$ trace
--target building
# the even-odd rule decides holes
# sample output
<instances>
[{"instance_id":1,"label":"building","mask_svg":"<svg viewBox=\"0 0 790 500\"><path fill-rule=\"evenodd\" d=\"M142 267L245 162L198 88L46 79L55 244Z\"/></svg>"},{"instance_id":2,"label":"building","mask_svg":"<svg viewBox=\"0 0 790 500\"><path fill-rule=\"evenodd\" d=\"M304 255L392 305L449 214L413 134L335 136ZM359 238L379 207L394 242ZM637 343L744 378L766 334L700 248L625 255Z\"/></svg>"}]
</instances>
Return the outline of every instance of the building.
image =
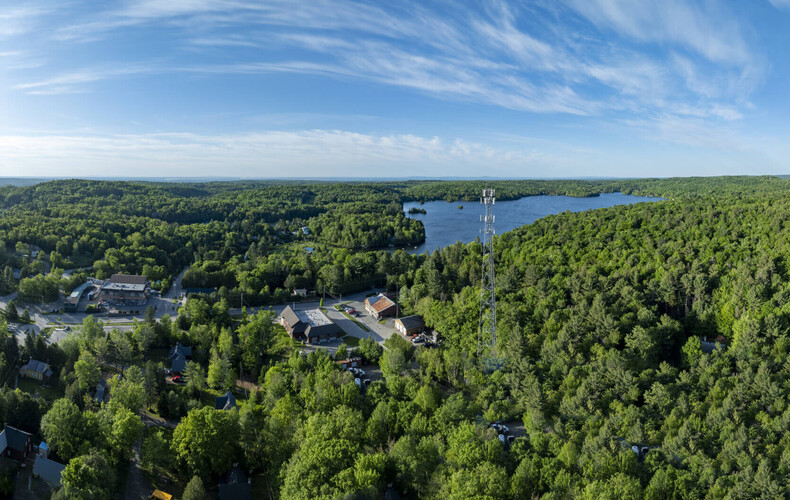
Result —
<instances>
[{"instance_id":1,"label":"building","mask_svg":"<svg viewBox=\"0 0 790 500\"><path fill-rule=\"evenodd\" d=\"M303 341L308 344L314 344L328 341L342 337L343 331L329 318L324 313L318 309L299 311L294 311L290 306L286 306L278 320L292 338Z\"/></svg>"},{"instance_id":2,"label":"building","mask_svg":"<svg viewBox=\"0 0 790 500\"><path fill-rule=\"evenodd\" d=\"M95 393L94 400L98 405L104 402L107 391L107 385L106 381L101 377L97 385Z\"/></svg>"},{"instance_id":3,"label":"building","mask_svg":"<svg viewBox=\"0 0 790 500\"><path fill-rule=\"evenodd\" d=\"M292 295L296 296L305 297L307 296L308 290L305 288L295 288L292 293Z\"/></svg>"},{"instance_id":4,"label":"building","mask_svg":"<svg viewBox=\"0 0 790 500\"><path fill-rule=\"evenodd\" d=\"M712 354L716 350L725 350L727 346L726 344L727 340L723 336L719 335L714 341L708 341L707 335L700 341L701 345L701 349L703 353L708 354Z\"/></svg>"},{"instance_id":5,"label":"building","mask_svg":"<svg viewBox=\"0 0 790 500\"><path fill-rule=\"evenodd\" d=\"M362 360L358 357L350 357L345 360L337 360L336 363L343 369L347 369L352 367L356 368L362 365Z\"/></svg>"},{"instance_id":6,"label":"building","mask_svg":"<svg viewBox=\"0 0 790 500\"><path fill-rule=\"evenodd\" d=\"M113 305L145 305L150 291L150 285L145 276L130 275L124 274L113 274L109 280L105 281L101 287L100 296L103 301Z\"/></svg>"},{"instance_id":7,"label":"building","mask_svg":"<svg viewBox=\"0 0 790 500\"><path fill-rule=\"evenodd\" d=\"M229 389L223 396L217 397L215 399L215 409L220 410L229 410L236 407L236 401L233 395Z\"/></svg>"},{"instance_id":8,"label":"building","mask_svg":"<svg viewBox=\"0 0 790 500\"><path fill-rule=\"evenodd\" d=\"M422 332L425 328L425 324L421 316L415 315L395 319L395 328L402 334L408 336Z\"/></svg>"},{"instance_id":9,"label":"building","mask_svg":"<svg viewBox=\"0 0 790 500\"><path fill-rule=\"evenodd\" d=\"M224 482L219 484L219 489L218 496L219 500L251 500L252 496L251 485L243 472L235 466L227 475Z\"/></svg>"},{"instance_id":10,"label":"building","mask_svg":"<svg viewBox=\"0 0 790 500\"><path fill-rule=\"evenodd\" d=\"M53 488L59 488L61 485L61 478L65 465L59 463L49 459L39 454L36 458L33 467L33 474L48 483Z\"/></svg>"},{"instance_id":11,"label":"building","mask_svg":"<svg viewBox=\"0 0 790 500\"><path fill-rule=\"evenodd\" d=\"M4 429L0 434L0 453L4 454L12 459L20 462L24 462L28 454L32 449L32 435L28 433L7 425L6 424Z\"/></svg>"},{"instance_id":12,"label":"building","mask_svg":"<svg viewBox=\"0 0 790 500\"><path fill-rule=\"evenodd\" d=\"M378 320L384 317L396 315L398 307L390 298L383 294L380 294L376 296L365 298L365 309L369 314Z\"/></svg>"},{"instance_id":13,"label":"building","mask_svg":"<svg viewBox=\"0 0 790 500\"><path fill-rule=\"evenodd\" d=\"M65 301L65 310L68 311L75 312L81 299L84 292L89 289L93 287L93 283L88 280L87 282L77 287L72 291L70 295Z\"/></svg>"},{"instance_id":14,"label":"building","mask_svg":"<svg viewBox=\"0 0 790 500\"><path fill-rule=\"evenodd\" d=\"M186 362L191 359L192 347L186 347L179 343L177 343L171 350L168 357L171 361L171 372L182 373L185 371Z\"/></svg>"},{"instance_id":15,"label":"building","mask_svg":"<svg viewBox=\"0 0 790 500\"><path fill-rule=\"evenodd\" d=\"M31 358L27 363L20 368L20 374L26 377L32 378L44 382L48 382L53 373L48 364Z\"/></svg>"}]
</instances>

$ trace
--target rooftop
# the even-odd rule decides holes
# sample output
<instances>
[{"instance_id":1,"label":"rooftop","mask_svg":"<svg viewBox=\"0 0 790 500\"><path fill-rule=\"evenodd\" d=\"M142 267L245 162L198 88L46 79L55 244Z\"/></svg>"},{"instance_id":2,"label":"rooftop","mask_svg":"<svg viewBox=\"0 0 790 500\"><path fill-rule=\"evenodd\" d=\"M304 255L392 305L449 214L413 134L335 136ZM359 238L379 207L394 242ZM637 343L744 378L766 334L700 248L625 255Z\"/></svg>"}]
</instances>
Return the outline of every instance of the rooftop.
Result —
<instances>
[{"instance_id":1,"label":"rooftop","mask_svg":"<svg viewBox=\"0 0 790 500\"><path fill-rule=\"evenodd\" d=\"M311 326L321 326L328 325L332 323L330 319L321 311L318 309L310 309L312 310L294 311L299 319L301 321Z\"/></svg>"}]
</instances>

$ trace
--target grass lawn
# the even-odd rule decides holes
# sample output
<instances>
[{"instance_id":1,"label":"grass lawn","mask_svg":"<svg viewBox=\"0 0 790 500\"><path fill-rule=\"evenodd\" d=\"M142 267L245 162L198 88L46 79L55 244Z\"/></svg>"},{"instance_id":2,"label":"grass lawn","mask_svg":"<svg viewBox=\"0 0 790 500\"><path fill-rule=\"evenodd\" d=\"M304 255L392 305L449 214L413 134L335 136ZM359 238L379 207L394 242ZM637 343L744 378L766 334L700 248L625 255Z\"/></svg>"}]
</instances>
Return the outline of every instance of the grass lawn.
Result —
<instances>
[{"instance_id":1,"label":"grass lawn","mask_svg":"<svg viewBox=\"0 0 790 500\"><path fill-rule=\"evenodd\" d=\"M350 347L357 347L359 344L360 339L356 337L348 335L342 338L342 339L345 344Z\"/></svg>"},{"instance_id":2,"label":"grass lawn","mask_svg":"<svg viewBox=\"0 0 790 500\"><path fill-rule=\"evenodd\" d=\"M44 387L40 382L19 376L18 387L21 391L34 395L37 393L51 402L64 396L62 393L51 386Z\"/></svg>"}]
</instances>

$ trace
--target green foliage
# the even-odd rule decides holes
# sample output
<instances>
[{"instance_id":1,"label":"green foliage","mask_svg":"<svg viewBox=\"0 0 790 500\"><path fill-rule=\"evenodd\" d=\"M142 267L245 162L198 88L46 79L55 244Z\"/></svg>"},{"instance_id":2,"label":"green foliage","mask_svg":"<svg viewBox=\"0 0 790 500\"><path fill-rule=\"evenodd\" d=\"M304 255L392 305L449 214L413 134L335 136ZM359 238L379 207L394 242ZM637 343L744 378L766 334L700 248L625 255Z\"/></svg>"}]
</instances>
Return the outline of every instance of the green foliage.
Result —
<instances>
[{"instance_id":1,"label":"green foliage","mask_svg":"<svg viewBox=\"0 0 790 500\"><path fill-rule=\"evenodd\" d=\"M71 459L62 473L62 482L67 498L95 499L110 498L115 485L116 476L114 470L109 465L104 455L99 450L91 450L90 453Z\"/></svg>"},{"instance_id":2,"label":"green foliage","mask_svg":"<svg viewBox=\"0 0 790 500\"><path fill-rule=\"evenodd\" d=\"M236 412L218 411L211 407L205 407L190 411L181 421L176 428L173 435L172 448L176 458L184 469L193 475L204 477L216 476L228 471L236 455L239 429L238 424L238 416Z\"/></svg>"},{"instance_id":3,"label":"green foliage","mask_svg":"<svg viewBox=\"0 0 790 500\"><path fill-rule=\"evenodd\" d=\"M209 498L202 481L199 476L195 475L187 484L184 491L183 496L182 495L183 500L205 500Z\"/></svg>"}]
</instances>

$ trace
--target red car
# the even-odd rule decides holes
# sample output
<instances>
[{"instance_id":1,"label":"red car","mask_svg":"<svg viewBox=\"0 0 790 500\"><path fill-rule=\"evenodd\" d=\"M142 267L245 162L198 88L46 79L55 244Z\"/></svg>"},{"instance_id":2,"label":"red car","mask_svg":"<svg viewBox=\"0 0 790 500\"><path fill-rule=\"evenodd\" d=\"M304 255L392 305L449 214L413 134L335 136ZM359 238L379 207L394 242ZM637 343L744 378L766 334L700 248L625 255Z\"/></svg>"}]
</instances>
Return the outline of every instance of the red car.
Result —
<instances>
[{"instance_id":1,"label":"red car","mask_svg":"<svg viewBox=\"0 0 790 500\"><path fill-rule=\"evenodd\" d=\"M174 383L178 383L182 382L182 376L177 374L172 376L171 381Z\"/></svg>"}]
</instances>

